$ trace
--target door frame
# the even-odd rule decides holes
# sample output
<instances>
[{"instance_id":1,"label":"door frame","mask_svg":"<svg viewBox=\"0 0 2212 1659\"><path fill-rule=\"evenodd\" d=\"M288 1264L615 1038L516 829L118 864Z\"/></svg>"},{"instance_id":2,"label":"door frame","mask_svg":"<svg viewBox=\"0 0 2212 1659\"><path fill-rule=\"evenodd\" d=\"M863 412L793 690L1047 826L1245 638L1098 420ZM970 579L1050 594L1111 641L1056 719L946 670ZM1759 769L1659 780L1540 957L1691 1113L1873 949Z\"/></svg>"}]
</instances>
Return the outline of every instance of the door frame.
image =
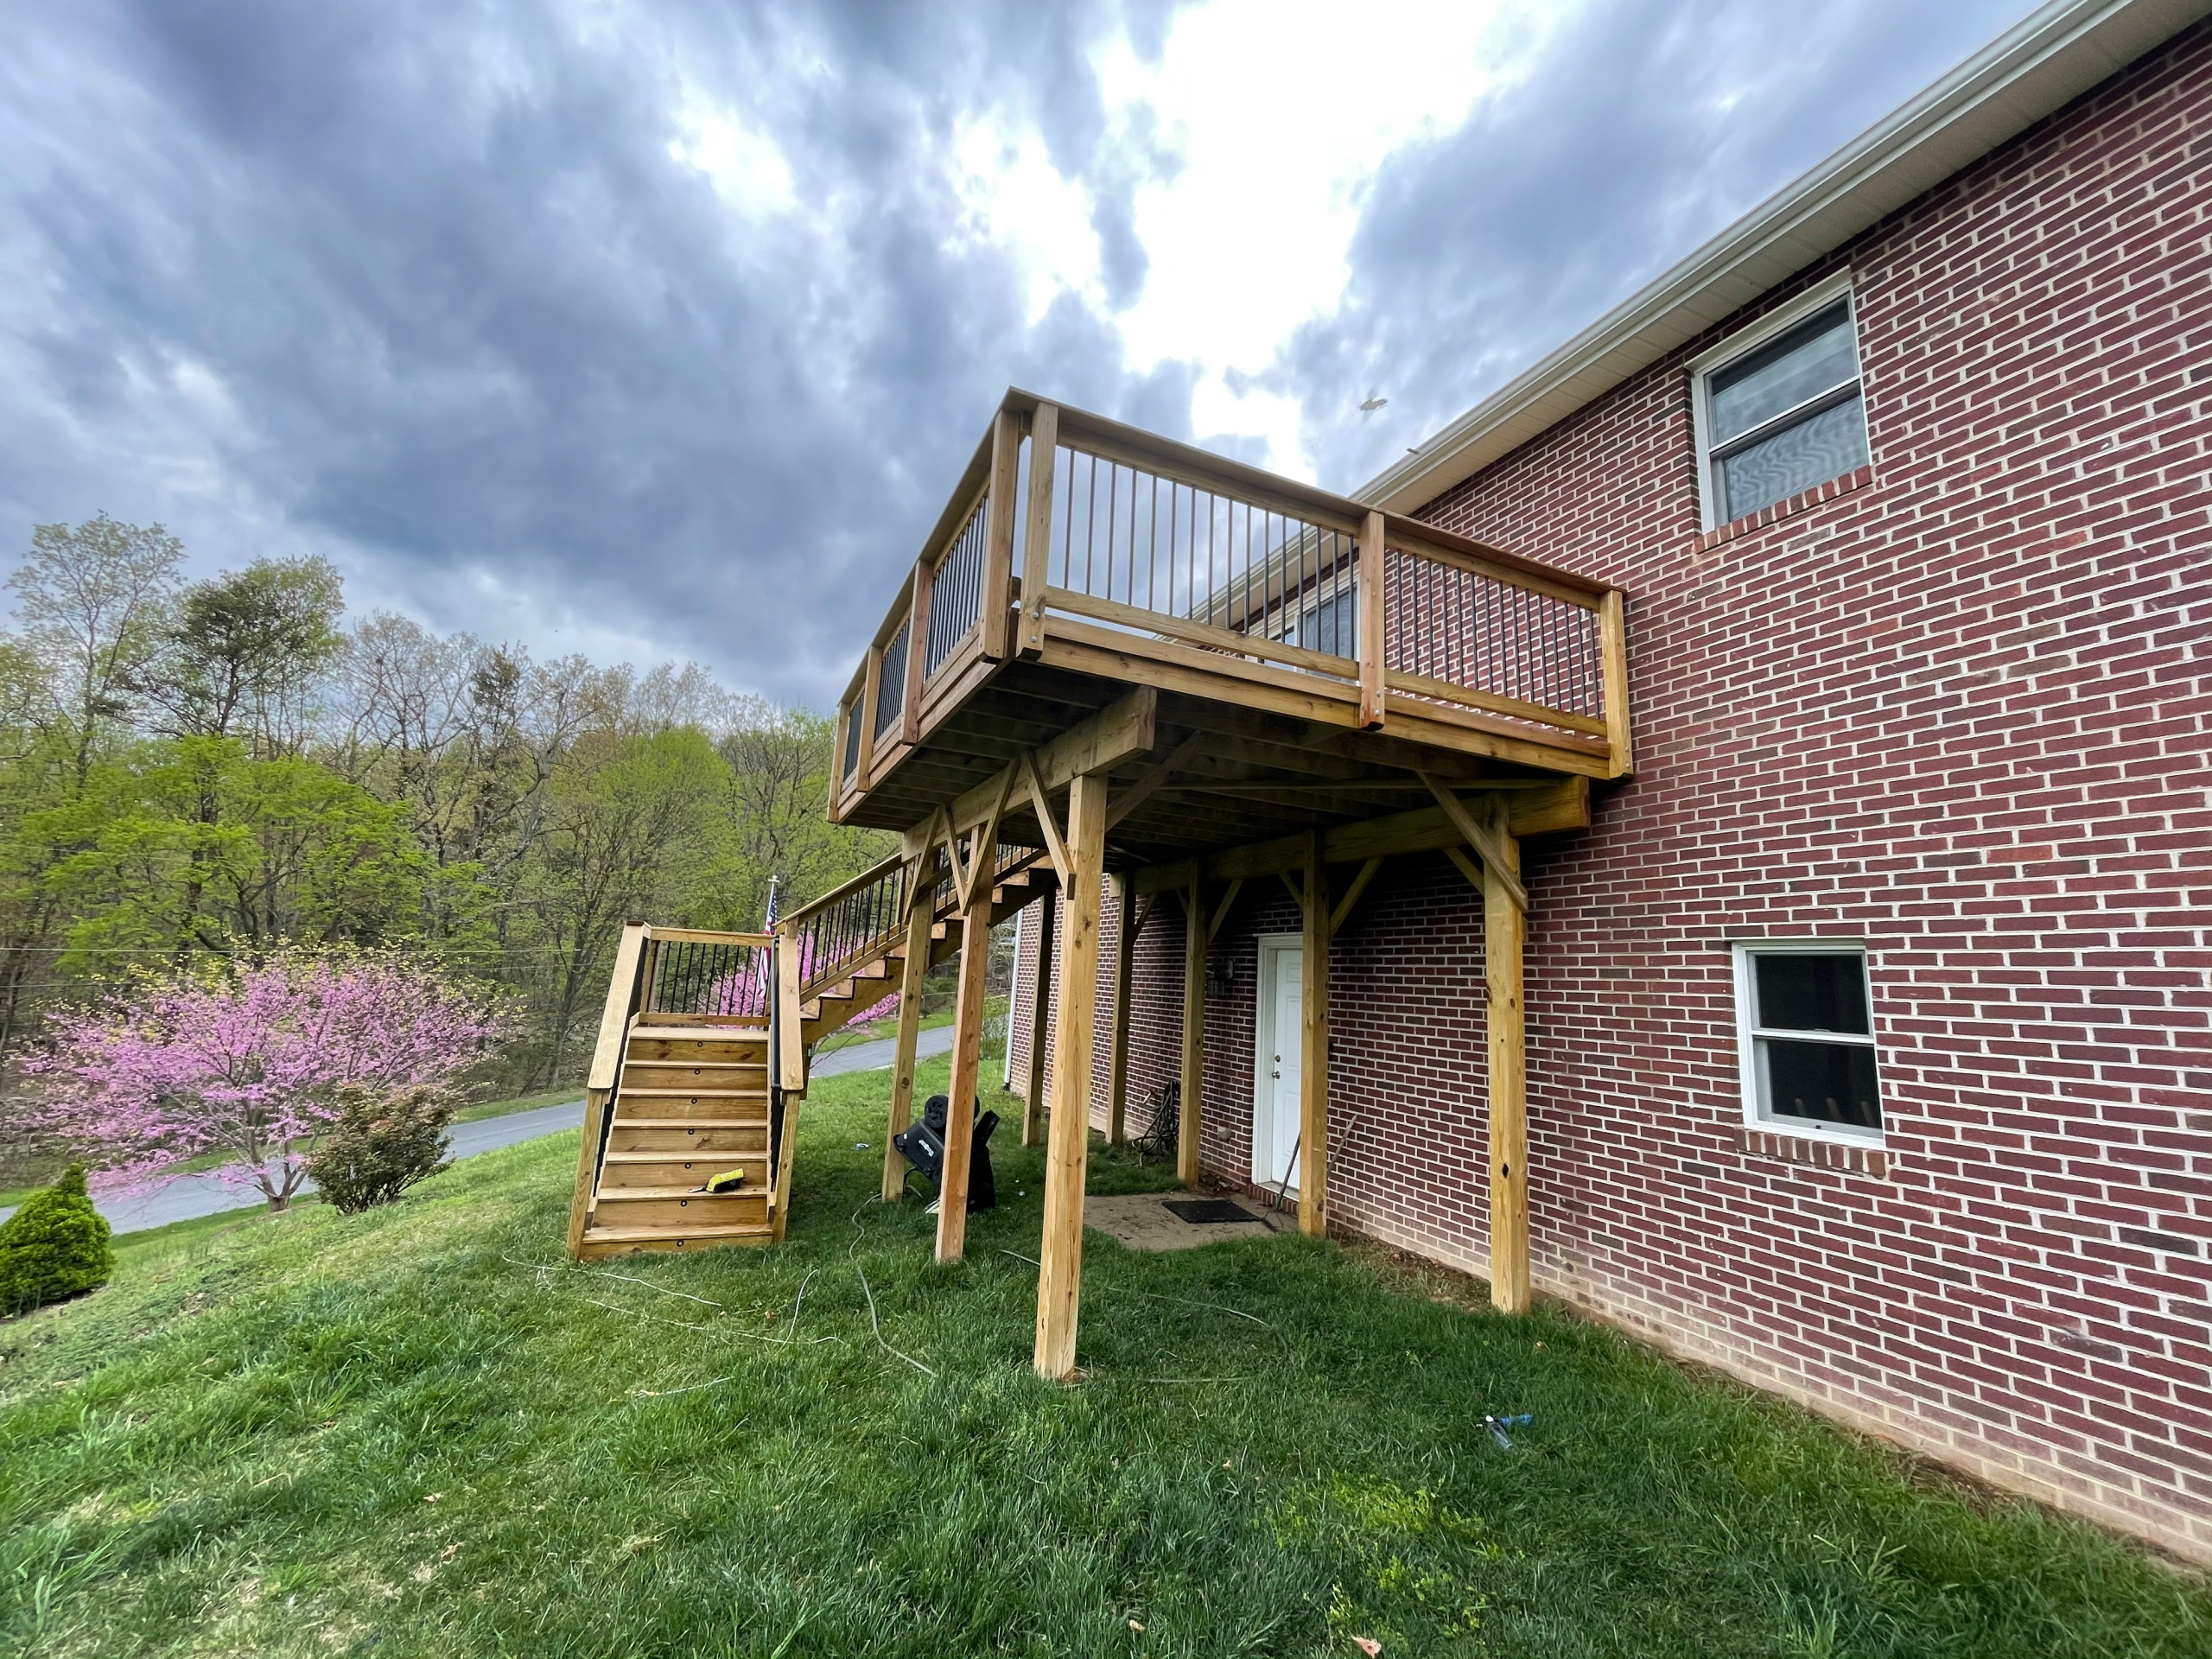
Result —
<instances>
[{"instance_id":1,"label":"door frame","mask_svg":"<svg viewBox=\"0 0 2212 1659\"><path fill-rule=\"evenodd\" d=\"M1274 1187L1274 1089L1268 1065L1274 1048L1274 1020L1279 998L1279 964L1286 950L1303 952L1305 940L1302 931L1258 934L1255 941L1258 949L1255 989L1255 1038L1252 1103L1250 1169L1255 1185ZM1285 1186L1286 1196L1295 1197L1299 1189L1294 1182ZM1303 1006L1303 979L1299 986L1301 1012Z\"/></svg>"}]
</instances>

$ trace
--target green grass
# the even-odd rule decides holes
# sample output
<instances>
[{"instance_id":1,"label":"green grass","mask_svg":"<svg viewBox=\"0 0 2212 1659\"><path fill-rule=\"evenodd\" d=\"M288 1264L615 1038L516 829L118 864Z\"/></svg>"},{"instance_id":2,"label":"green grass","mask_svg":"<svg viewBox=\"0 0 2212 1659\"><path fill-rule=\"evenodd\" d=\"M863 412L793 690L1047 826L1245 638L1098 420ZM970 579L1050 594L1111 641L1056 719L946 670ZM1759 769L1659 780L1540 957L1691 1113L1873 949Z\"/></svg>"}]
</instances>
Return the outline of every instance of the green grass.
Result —
<instances>
[{"instance_id":1,"label":"green grass","mask_svg":"<svg viewBox=\"0 0 2212 1659\"><path fill-rule=\"evenodd\" d=\"M191 1653L570 1656L1347 1655L1368 1635L1389 1656L2201 1656L2212 1651L2212 1596L2202 1582L2089 1527L1951 1483L1910 1460L1554 1311L1515 1321L1454 1304L1452 1281L1291 1236L1146 1257L1087 1236L1080 1387L1048 1386L1030 1375L1041 1159L1000 1135L1001 1211L973 1220L964 1265L934 1267L928 1217L874 1204L884 1076L825 1079L805 1109L792 1237L783 1249L623 1260L589 1273L560 1260L575 1140L564 1135L471 1159L380 1213L219 1217L125 1240L108 1290L0 1327L0 1644L44 1656ZM1159 1186L1165 1173L1100 1154L1093 1190ZM1535 1414L1509 1452L1484 1431L1485 1411Z\"/></svg>"},{"instance_id":2,"label":"green grass","mask_svg":"<svg viewBox=\"0 0 2212 1659\"><path fill-rule=\"evenodd\" d=\"M462 1108L454 1113L453 1122L462 1122L500 1116L549 1106L582 1101L584 1093L581 1084L570 1084L531 1095ZM237 1161L236 1154L226 1150L200 1154L171 1166L166 1173L181 1174L215 1168ZM0 1207L16 1205L37 1188L37 1185L0 1188ZM51 1173L60 1173L58 1166Z\"/></svg>"}]
</instances>

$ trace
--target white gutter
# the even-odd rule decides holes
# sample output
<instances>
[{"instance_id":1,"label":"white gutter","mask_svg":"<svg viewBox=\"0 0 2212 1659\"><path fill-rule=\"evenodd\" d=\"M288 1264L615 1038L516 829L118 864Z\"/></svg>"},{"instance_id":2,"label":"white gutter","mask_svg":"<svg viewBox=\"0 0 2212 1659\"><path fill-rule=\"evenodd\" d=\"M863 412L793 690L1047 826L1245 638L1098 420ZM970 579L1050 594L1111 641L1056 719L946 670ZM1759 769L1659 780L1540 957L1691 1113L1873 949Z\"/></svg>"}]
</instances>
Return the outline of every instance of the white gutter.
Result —
<instances>
[{"instance_id":1,"label":"white gutter","mask_svg":"<svg viewBox=\"0 0 2212 1659\"><path fill-rule=\"evenodd\" d=\"M1946 180L2212 11L2212 0L2053 0L1505 385L1354 493L1362 503L1409 513L1533 438Z\"/></svg>"}]
</instances>

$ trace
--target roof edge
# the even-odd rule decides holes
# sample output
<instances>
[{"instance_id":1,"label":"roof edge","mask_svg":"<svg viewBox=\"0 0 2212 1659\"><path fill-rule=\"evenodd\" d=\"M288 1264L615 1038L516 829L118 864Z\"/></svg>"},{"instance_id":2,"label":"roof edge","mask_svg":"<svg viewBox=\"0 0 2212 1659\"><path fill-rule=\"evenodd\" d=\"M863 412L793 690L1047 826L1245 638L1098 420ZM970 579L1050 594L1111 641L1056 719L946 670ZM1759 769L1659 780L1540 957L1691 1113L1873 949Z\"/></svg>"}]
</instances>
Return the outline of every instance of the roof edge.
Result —
<instances>
[{"instance_id":1,"label":"roof edge","mask_svg":"<svg viewBox=\"0 0 2212 1659\"><path fill-rule=\"evenodd\" d=\"M2212 0L2051 0L1437 433L1410 454L1351 493L1355 500L1396 512L1411 512L1526 442L1931 189L2212 12Z\"/></svg>"}]
</instances>

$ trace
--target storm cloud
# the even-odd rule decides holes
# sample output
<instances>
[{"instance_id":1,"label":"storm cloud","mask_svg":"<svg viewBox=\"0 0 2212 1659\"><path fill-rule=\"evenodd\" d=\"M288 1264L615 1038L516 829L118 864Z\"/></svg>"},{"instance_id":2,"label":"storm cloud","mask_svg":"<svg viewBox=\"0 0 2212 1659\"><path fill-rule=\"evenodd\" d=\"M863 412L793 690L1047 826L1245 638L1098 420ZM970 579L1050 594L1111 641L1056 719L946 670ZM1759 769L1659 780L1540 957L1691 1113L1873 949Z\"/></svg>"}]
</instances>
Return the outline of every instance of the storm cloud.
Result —
<instances>
[{"instance_id":1,"label":"storm cloud","mask_svg":"<svg viewBox=\"0 0 2212 1659\"><path fill-rule=\"evenodd\" d=\"M266 553L325 552L341 565L356 611L380 605L543 650L702 659L741 687L821 703L832 697L1009 382L1352 486L2024 13L2021 3L1603 3L1499 22L1500 72L1452 126L1396 147L1358 184L1340 292L1255 362L1209 361L1206 340L1141 355L1122 326L1160 276L1147 218L1186 162L1173 117L1109 97L1102 62L1160 63L1182 17L1164 4L967 7L243 0L39 0L17 10L0 91L0 545L98 511L170 525L208 569ZM1211 382L1293 405L1299 451L1264 439L1198 395ZM1085 280L1040 277L1035 247L1055 190L1075 202ZM1282 249L1232 246L1209 280L1256 291L1281 276ZM976 182L1000 168L1046 187L1039 199ZM1356 408L1371 385L1391 399L1373 416Z\"/></svg>"}]
</instances>

